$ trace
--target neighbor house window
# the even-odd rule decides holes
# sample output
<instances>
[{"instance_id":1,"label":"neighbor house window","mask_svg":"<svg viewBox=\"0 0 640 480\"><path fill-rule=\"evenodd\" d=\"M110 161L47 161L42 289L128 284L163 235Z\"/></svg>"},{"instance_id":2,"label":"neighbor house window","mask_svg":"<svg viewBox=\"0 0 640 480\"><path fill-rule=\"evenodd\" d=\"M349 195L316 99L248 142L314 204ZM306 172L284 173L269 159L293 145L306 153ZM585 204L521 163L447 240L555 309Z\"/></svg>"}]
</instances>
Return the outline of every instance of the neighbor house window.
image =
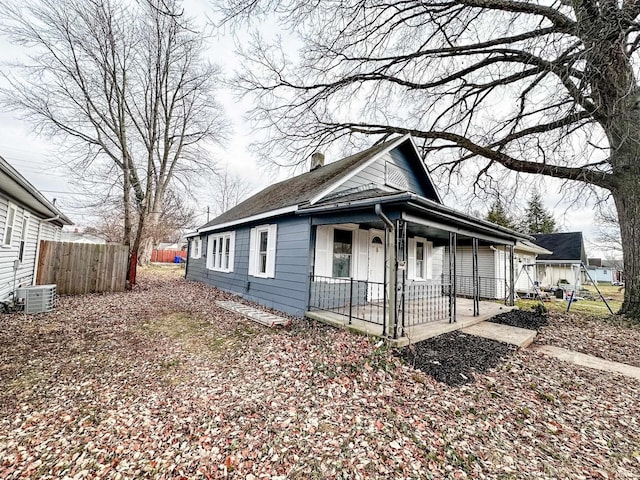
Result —
<instances>
[{"instance_id":1,"label":"neighbor house window","mask_svg":"<svg viewBox=\"0 0 640 480\"><path fill-rule=\"evenodd\" d=\"M333 267L332 271L333 277L351 277L351 272L352 246L353 242L353 232L348 230L334 229L333 256Z\"/></svg>"},{"instance_id":2,"label":"neighbor house window","mask_svg":"<svg viewBox=\"0 0 640 480\"><path fill-rule=\"evenodd\" d=\"M202 249L202 239L199 237L194 237L192 241L191 250L191 258L192 258L196 259L201 257Z\"/></svg>"},{"instance_id":3,"label":"neighbor house window","mask_svg":"<svg viewBox=\"0 0 640 480\"><path fill-rule=\"evenodd\" d=\"M13 232L14 234L14 228L16 213L16 208L13 204L9 204L7 214L4 233L2 245L6 247L10 246L12 242Z\"/></svg>"},{"instance_id":4,"label":"neighbor house window","mask_svg":"<svg viewBox=\"0 0 640 480\"><path fill-rule=\"evenodd\" d=\"M206 264L208 269L228 273L233 272L234 262L235 240L235 232L224 232L226 233L212 234L208 236L207 247L207 257Z\"/></svg>"},{"instance_id":5,"label":"neighbor house window","mask_svg":"<svg viewBox=\"0 0 640 480\"><path fill-rule=\"evenodd\" d=\"M271 224L252 228L250 234L250 245L249 274L256 277L269 278L275 277L276 257L277 229L277 225Z\"/></svg>"},{"instance_id":6,"label":"neighbor house window","mask_svg":"<svg viewBox=\"0 0 640 480\"><path fill-rule=\"evenodd\" d=\"M25 247L28 235L29 221L29 216L25 213L23 216L21 235L20 242L19 255L19 259L22 263L24 257Z\"/></svg>"},{"instance_id":7,"label":"neighbor house window","mask_svg":"<svg viewBox=\"0 0 640 480\"><path fill-rule=\"evenodd\" d=\"M416 241L416 266L415 275L417 279L425 279L425 243L421 241Z\"/></svg>"}]
</instances>

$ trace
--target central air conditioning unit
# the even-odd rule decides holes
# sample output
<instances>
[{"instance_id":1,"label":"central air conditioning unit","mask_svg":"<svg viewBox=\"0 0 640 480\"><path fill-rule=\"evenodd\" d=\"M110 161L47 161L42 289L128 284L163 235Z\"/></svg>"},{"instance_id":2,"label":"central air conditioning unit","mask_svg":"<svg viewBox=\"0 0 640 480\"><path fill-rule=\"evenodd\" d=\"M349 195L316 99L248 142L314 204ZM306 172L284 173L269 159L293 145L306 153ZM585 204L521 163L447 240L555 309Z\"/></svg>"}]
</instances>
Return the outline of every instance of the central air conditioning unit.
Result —
<instances>
[{"instance_id":1,"label":"central air conditioning unit","mask_svg":"<svg viewBox=\"0 0 640 480\"><path fill-rule=\"evenodd\" d=\"M50 284L48 285L40 285L27 287L23 287L16 289L15 300L23 299L24 307L24 313L30 314L48 312L53 310L55 305L56 289L56 284Z\"/></svg>"}]
</instances>

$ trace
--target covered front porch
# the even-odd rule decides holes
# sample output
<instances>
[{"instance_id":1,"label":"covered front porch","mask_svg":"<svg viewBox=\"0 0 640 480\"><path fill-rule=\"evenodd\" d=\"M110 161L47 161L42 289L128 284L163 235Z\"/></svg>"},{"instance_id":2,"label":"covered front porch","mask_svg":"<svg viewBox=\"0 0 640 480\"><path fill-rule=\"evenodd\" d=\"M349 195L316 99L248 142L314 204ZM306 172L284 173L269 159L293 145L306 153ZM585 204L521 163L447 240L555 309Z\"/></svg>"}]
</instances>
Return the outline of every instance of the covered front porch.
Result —
<instances>
[{"instance_id":1,"label":"covered front porch","mask_svg":"<svg viewBox=\"0 0 640 480\"><path fill-rule=\"evenodd\" d=\"M366 309L356 317L336 311L322 310L311 310L306 312L307 317L339 328L343 328L367 335L379 337L387 337L391 345L400 347L417 342L455 330L462 329L489 319L497 315L511 310L516 307L503 305L495 302L481 301L480 306L482 312L474 316L472 299L464 298L458 298L456 322L452 322L448 319L435 320L425 323L421 321L420 309L405 313L405 319L409 325L400 327L401 334L389 337L385 334L385 324L380 322L379 315L380 307Z\"/></svg>"},{"instance_id":2,"label":"covered front porch","mask_svg":"<svg viewBox=\"0 0 640 480\"><path fill-rule=\"evenodd\" d=\"M514 245L522 236L501 227L463 215L429 201L427 209L423 198L400 202L353 202L347 205L309 208L314 235L311 244L313 264L310 280L308 317L339 326L386 338L397 344L406 344L477 323L510 309L514 299ZM502 264L493 267L504 269L502 278L481 277L478 254L481 245L502 253ZM495 293L502 291L504 302L484 301L486 292ZM456 257L462 248L468 253L462 262Z\"/></svg>"}]
</instances>

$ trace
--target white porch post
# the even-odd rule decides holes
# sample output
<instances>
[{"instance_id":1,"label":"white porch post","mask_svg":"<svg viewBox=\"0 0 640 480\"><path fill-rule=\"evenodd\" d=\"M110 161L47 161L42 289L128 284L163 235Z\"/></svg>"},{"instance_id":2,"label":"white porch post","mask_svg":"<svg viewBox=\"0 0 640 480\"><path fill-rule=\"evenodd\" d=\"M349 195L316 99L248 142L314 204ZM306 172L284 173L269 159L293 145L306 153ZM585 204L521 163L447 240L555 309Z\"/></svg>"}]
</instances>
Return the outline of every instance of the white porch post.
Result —
<instances>
[{"instance_id":1,"label":"white porch post","mask_svg":"<svg viewBox=\"0 0 640 480\"><path fill-rule=\"evenodd\" d=\"M456 322L456 304L457 282L456 265L457 243L457 234L454 232L449 232L449 283L450 287L449 308L450 323Z\"/></svg>"},{"instance_id":2,"label":"white porch post","mask_svg":"<svg viewBox=\"0 0 640 480\"><path fill-rule=\"evenodd\" d=\"M514 306L515 296L514 273L514 245L509 245L510 265L510 278L509 301L509 306Z\"/></svg>"},{"instance_id":3,"label":"white porch post","mask_svg":"<svg viewBox=\"0 0 640 480\"><path fill-rule=\"evenodd\" d=\"M473 315L478 317L479 313L480 289L479 279L478 256L478 238L472 238L472 270L473 292Z\"/></svg>"}]
</instances>

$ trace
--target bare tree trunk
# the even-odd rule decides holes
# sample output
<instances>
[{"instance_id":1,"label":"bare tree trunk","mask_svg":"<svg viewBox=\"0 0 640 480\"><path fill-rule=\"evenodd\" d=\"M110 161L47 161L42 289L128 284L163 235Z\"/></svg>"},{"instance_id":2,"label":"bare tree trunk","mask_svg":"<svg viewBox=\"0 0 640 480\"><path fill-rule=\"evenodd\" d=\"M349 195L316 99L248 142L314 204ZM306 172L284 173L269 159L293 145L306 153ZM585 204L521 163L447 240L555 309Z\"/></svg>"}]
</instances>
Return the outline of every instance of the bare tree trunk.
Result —
<instances>
[{"instance_id":1,"label":"bare tree trunk","mask_svg":"<svg viewBox=\"0 0 640 480\"><path fill-rule=\"evenodd\" d=\"M138 264L141 266L146 266L150 264L152 256L152 252L155 244L156 243L153 237L147 236L141 243L139 255L138 260Z\"/></svg>"},{"instance_id":2,"label":"bare tree trunk","mask_svg":"<svg viewBox=\"0 0 640 480\"><path fill-rule=\"evenodd\" d=\"M625 285L624 300L620 313L638 319L640 318L640 243L639 239L640 231L640 172L630 173L620 181L621 185L613 194L618 213L624 260L624 275Z\"/></svg>"},{"instance_id":3,"label":"bare tree trunk","mask_svg":"<svg viewBox=\"0 0 640 480\"><path fill-rule=\"evenodd\" d=\"M160 219L160 210L161 206L155 206L154 204L151 208L147 216L145 224L145 233L141 242L138 259L138 264L141 266L145 266L150 263L152 251L155 244L160 240L157 236L158 226Z\"/></svg>"}]
</instances>

